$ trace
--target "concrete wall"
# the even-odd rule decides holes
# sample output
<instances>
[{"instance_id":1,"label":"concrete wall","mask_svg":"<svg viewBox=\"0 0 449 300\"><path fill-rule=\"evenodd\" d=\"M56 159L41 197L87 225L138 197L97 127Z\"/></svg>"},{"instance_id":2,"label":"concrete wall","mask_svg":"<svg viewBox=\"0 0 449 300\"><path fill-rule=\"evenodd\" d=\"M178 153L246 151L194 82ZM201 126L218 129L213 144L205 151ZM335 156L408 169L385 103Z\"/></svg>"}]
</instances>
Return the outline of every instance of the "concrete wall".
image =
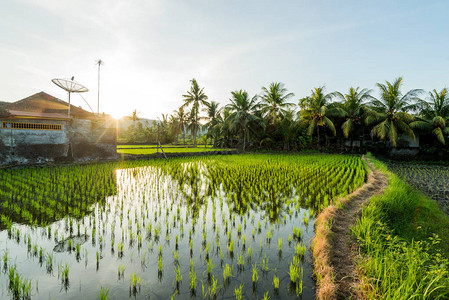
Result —
<instances>
[{"instance_id":1,"label":"concrete wall","mask_svg":"<svg viewBox=\"0 0 449 300\"><path fill-rule=\"evenodd\" d=\"M62 124L62 131L49 130L9 129L2 129L0 124L0 165L39 163L73 160L78 161L84 161L104 159L112 159L118 157L116 150L116 128L104 128L109 125L100 122L83 119L75 119L64 121L15 119L1 120L0 118L0 122L6 121L34 123Z\"/></svg>"}]
</instances>

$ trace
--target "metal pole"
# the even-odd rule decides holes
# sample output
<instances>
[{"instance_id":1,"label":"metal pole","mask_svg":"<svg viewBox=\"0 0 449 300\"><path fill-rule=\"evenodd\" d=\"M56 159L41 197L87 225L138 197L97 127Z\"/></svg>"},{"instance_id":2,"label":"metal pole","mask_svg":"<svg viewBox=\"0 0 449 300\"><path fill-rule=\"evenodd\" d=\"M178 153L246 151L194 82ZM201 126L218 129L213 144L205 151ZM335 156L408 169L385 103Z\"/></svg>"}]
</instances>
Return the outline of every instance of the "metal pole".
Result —
<instances>
[{"instance_id":1,"label":"metal pole","mask_svg":"<svg viewBox=\"0 0 449 300\"><path fill-rule=\"evenodd\" d=\"M68 118L70 118L70 92L68 92L68 104L69 102L68 107Z\"/></svg>"},{"instance_id":2,"label":"metal pole","mask_svg":"<svg viewBox=\"0 0 449 300\"><path fill-rule=\"evenodd\" d=\"M100 70L101 60L99 60L98 63L98 93L97 114L99 114L99 107L100 91Z\"/></svg>"}]
</instances>

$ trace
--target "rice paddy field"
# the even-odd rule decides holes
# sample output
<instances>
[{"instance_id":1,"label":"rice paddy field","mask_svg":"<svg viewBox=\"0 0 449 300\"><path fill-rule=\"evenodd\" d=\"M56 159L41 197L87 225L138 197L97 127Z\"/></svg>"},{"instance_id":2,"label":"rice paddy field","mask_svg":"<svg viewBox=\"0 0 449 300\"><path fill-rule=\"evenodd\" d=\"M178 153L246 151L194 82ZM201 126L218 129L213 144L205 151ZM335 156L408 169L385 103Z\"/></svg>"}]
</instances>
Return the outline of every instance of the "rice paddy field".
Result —
<instances>
[{"instance_id":1,"label":"rice paddy field","mask_svg":"<svg viewBox=\"0 0 449 300\"><path fill-rule=\"evenodd\" d=\"M251 155L193 157L85 165L38 167L0 170L0 298L22 299L129 299L204 299L313 299L315 295L309 246L314 235L313 226L315 216L326 206L345 196L364 183L367 169L360 157L332 155Z\"/></svg>"},{"instance_id":2,"label":"rice paddy field","mask_svg":"<svg viewBox=\"0 0 449 300\"><path fill-rule=\"evenodd\" d=\"M388 169L399 176L399 177L437 202L442 210L449 215L449 166L426 165L390 163L388 165Z\"/></svg>"},{"instance_id":3,"label":"rice paddy field","mask_svg":"<svg viewBox=\"0 0 449 300\"><path fill-rule=\"evenodd\" d=\"M204 147L191 148L187 147L164 147L163 149L165 153L188 153L207 152L224 151L228 151L231 149L227 149ZM147 155L157 153L157 151L156 147L128 148L130 147L126 148L117 148L117 153L129 154L138 155ZM158 152L161 152L160 148Z\"/></svg>"}]
</instances>

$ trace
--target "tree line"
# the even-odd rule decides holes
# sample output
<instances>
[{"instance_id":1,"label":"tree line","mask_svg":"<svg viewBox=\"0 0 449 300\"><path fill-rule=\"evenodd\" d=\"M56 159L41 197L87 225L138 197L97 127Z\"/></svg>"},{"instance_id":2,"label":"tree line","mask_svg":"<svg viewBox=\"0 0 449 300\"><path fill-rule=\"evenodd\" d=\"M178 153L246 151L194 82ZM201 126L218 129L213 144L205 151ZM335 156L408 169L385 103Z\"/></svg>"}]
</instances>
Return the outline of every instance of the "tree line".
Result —
<instances>
[{"instance_id":1,"label":"tree line","mask_svg":"<svg viewBox=\"0 0 449 300\"><path fill-rule=\"evenodd\" d=\"M158 130L164 129L165 142L182 138L185 144L186 134L189 133L194 147L197 143L199 130L203 128L207 131L201 139L210 141L217 147L237 147L244 151L250 149L299 150L306 148L345 147L349 144L349 149L353 150L355 140L363 142L367 140L377 141L387 147L397 147L401 134L415 140L417 133L422 137L433 137L431 143L444 145L449 132L446 122L449 117L449 98L446 87L440 91L434 90L427 93L420 89L414 89L403 93L401 89L404 80L400 77L393 81L376 84L380 97L373 97L373 90L351 86L345 94L337 91L326 94L325 87L313 88L308 96L299 99L296 103L292 102L295 95L287 90L282 82L273 82L267 87L263 87L260 94L251 96L244 89L232 91L229 99L229 103L222 107L216 101L211 101L195 79L192 79L190 88L183 96L183 104L170 115L163 115Z\"/></svg>"}]
</instances>

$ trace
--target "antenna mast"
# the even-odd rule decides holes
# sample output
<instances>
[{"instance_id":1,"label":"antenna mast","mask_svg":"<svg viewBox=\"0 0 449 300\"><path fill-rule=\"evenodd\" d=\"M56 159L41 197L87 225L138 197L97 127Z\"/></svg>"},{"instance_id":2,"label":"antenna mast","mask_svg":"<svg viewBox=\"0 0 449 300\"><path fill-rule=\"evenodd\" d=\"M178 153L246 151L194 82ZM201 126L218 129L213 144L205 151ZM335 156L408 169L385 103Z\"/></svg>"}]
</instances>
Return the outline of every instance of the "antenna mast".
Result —
<instances>
[{"instance_id":1,"label":"antenna mast","mask_svg":"<svg viewBox=\"0 0 449 300\"><path fill-rule=\"evenodd\" d=\"M97 114L99 114L100 92L100 66L105 64L104 63L101 59L98 59L95 64L99 65L98 66L98 92L97 109Z\"/></svg>"}]
</instances>

